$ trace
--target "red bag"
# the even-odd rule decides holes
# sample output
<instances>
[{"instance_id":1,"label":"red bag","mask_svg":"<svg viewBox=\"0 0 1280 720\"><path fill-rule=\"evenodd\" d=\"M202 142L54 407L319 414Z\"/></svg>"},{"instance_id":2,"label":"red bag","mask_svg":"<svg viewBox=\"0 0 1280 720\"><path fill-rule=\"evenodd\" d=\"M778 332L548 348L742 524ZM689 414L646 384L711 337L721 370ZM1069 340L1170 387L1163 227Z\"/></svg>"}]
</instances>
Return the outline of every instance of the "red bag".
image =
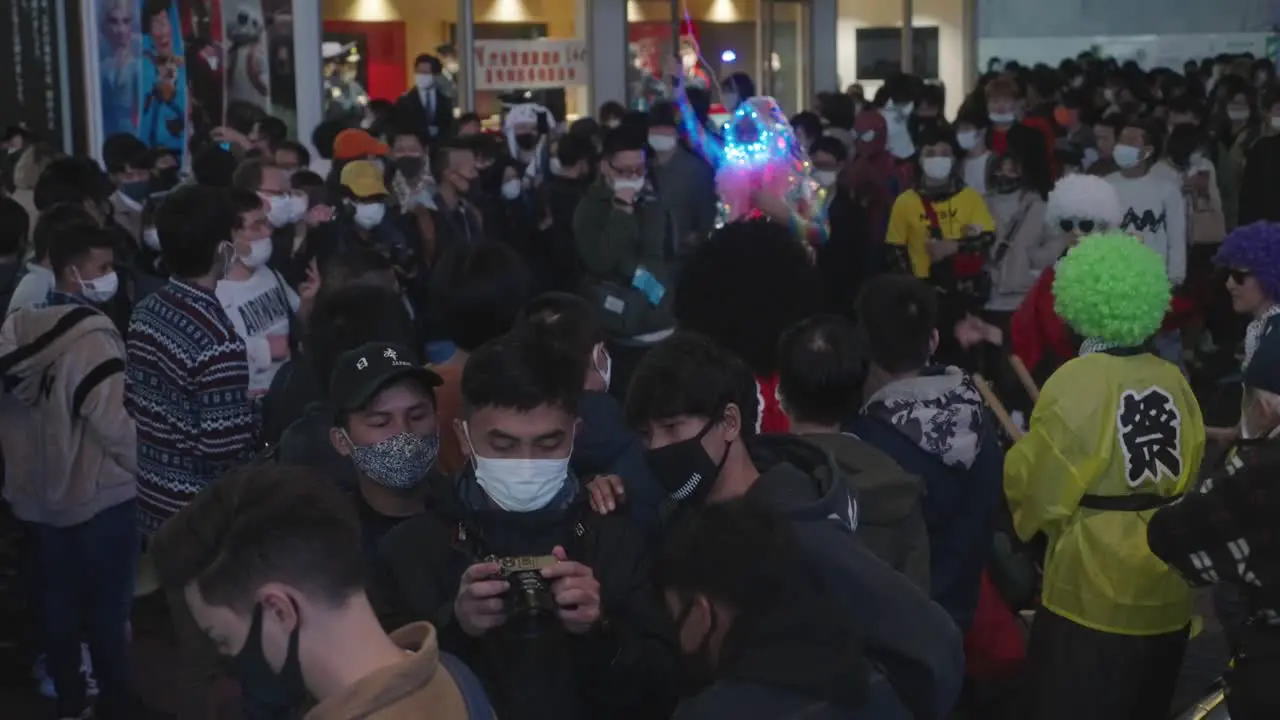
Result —
<instances>
[{"instance_id":1,"label":"red bag","mask_svg":"<svg viewBox=\"0 0 1280 720\"><path fill-rule=\"evenodd\" d=\"M1018 674L1026 662L1026 640L1022 625L991 582L985 569L980 579L979 596L972 624L964 638L964 647L966 662L966 676L980 680L1000 680L1009 678Z\"/></svg>"}]
</instances>

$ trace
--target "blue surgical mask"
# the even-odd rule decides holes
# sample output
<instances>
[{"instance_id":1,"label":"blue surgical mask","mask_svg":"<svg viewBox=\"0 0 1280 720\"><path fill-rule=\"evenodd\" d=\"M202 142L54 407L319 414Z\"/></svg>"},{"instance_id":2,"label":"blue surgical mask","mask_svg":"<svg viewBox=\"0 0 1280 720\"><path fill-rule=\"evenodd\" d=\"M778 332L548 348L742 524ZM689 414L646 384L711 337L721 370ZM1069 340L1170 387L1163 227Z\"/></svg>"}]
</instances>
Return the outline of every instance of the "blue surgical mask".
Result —
<instances>
[{"instance_id":1,"label":"blue surgical mask","mask_svg":"<svg viewBox=\"0 0 1280 720\"><path fill-rule=\"evenodd\" d=\"M1113 158L1119 167L1123 169L1130 169L1137 166L1141 161L1141 149L1134 146L1122 144L1117 144L1113 151Z\"/></svg>"}]
</instances>

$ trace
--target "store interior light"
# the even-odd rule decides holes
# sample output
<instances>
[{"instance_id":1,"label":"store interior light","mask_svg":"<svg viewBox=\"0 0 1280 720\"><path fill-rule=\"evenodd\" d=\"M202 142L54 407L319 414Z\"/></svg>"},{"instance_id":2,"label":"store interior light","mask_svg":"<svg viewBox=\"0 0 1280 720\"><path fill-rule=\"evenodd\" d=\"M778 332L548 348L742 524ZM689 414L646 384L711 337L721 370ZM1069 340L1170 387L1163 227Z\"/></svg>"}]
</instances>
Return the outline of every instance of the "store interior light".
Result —
<instances>
[{"instance_id":1,"label":"store interior light","mask_svg":"<svg viewBox=\"0 0 1280 720\"><path fill-rule=\"evenodd\" d=\"M732 50L724 50L721 55L721 61L724 63L734 63L737 59L736 53Z\"/></svg>"}]
</instances>

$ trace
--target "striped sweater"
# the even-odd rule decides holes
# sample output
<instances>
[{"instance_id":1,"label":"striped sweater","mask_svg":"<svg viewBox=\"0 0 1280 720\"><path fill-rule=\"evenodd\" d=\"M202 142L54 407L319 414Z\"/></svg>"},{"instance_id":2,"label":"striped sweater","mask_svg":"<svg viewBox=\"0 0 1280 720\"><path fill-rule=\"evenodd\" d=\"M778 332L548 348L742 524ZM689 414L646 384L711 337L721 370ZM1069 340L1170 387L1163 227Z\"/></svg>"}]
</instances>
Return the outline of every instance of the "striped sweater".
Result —
<instances>
[{"instance_id":1,"label":"striped sweater","mask_svg":"<svg viewBox=\"0 0 1280 720\"><path fill-rule=\"evenodd\" d=\"M247 394L249 380L246 347L212 291L175 279L139 303L133 312L127 336L126 407L137 423L138 502L141 528L149 534L229 469L253 456L257 425Z\"/></svg>"}]
</instances>

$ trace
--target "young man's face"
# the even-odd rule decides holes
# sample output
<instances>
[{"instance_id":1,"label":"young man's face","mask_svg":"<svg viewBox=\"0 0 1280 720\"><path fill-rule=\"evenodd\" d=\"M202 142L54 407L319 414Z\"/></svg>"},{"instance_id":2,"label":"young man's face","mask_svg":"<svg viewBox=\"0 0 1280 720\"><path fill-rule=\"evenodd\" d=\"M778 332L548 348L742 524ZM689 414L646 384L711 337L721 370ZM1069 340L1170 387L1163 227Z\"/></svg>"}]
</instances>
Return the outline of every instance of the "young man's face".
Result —
<instances>
[{"instance_id":1,"label":"young man's face","mask_svg":"<svg viewBox=\"0 0 1280 720\"><path fill-rule=\"evenodd\" d=\"M296 151L290 148L280 148L275 151L274 155L274 159L277 165L287 173L293 173L301 169L301 159Z\"/></svg>"},{"instance_id":2,"label":"young man's face","mask_svg":"<svg viewBox=\"0 0 1280 720\"><path fill-rule=\"evenodd\" d=\"M1100 124L1094 127L1097 148L1100 159L1109 159L1113 157L1113 153L1116 142L1116 137L1114 128L1108 125Z\"/></svg>"},{"instance_id":3,"label":"young man's face","mask_svg":"<svg viewBox=\"0 0 1280 720\"><path fill-rule=\"evenodd\" d=\"M114 271L114 251L108 248L91 248L85 256L64 270L65 275L63 279L66 286L72 288L79 288L81 283L92 283Z\"/></svg>"},{"instance_id":4,"label":"young man's face","mask_svg":"<svg viewBox=\"0 0 1280 720\"><path fill-rule=\"evenodd\" d=\"M232 233L233 246L238 257L248 257L252 250L253 242L271 236L272 227L268 219L265 205L241 214L238 219L239 223Z\"/></svg>"},{"instance_id":5,"label":"young man's face","mask_svg":"<svg viewBox=\"0 0 1280 720\"><path fill-rule=\"evenodd\" d=\"M525 412L504 408L489 407L473 409L466 421L454 420L454 428L463 453L469 456L473 454L490 459L528 459L537 460L564 459L571 453L579 422L573 414L558 406L542 405Z\"/></svg>"},{"instance_id":6,"label":"young man's face","mask_svg":"<svg viewBox=\"0 0 1280 720\"><path fill-rule=\"evenodd\" d=\"M438 434L438 420L431 392L417 380L406 379L382 389L364 408L350 413L344 428L346 437L356 446L367 446L374 445L396 435L407 434L428 437ZM330 435L336 451L345 456L350 454L351 448L341 437L341 432Z\"/></svg>"},{"instance_id":7,"label":"young man's face","mask_svg":"<svg viewBox=\"0 0 1280 720\"><path fill-rule=\"evenodd\" d=\"M232 658L244 652L259 653L274 674L281 673L289 653L290 637L295 629L299 629L299 610L294 599L297 591L289 592L276 583L270 583L259 590L255 608L261 608L261 620L258 639L259 647L249 647L255 609L242 613L230 607L207 603L194 581L184 588L184 597L193 617L201 631L210 638L220 658Z\"/></svg>"},{"instance_id":8,"label":"young man's face","mask_svg":"<svg viewBox=\"0 0 1280 720\"><path fill-rule=\"evenodd\" d=\"M396 136L392 142L391 152L392 158L411 157L423 157L425 150L421 142L416 136L407 134L402 134Z\"/></svg>"},{"instance_id":9,"label":"young man's face","mask_svg":"<svg viewBox=\"0 0 1280 720\"><path fill-rule=\"evenodd\" d=\"M457 191L464 194L469 191L471 185L478 177L478 171L475 153L469 150L452 150L449 155L449 161L446 174L447 179L451 182Z\"/></svg>"}]
</instances>

